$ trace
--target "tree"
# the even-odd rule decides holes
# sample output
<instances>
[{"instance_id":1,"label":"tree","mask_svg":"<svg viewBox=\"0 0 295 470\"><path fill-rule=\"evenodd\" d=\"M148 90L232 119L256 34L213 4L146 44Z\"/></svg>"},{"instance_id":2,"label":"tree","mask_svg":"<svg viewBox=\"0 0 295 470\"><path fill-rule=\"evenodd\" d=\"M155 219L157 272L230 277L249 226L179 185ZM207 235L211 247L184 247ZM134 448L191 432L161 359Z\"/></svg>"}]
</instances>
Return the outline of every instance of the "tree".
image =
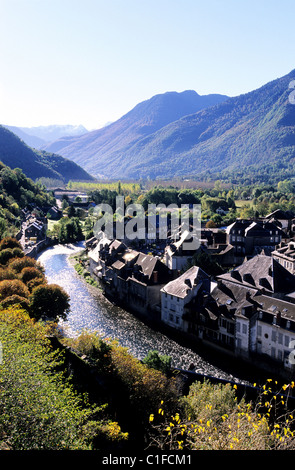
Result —
<instances>
[{"instance_id":1,"label":"tree","mask_svg":"<svg viewBox=\"0 0 295 470\"><path fill-rule=\"evenodd\" d=\"M36 319L41 319L39 318L45 317L57 320L60 319L66 320L68 314L70 310L70 299L68 295L63 288L58 285L54 284L43 284L34 288L29 298L32 314Z\"/></svg>"},{"instance_id":2,"label":"tree","mask_svg":"<svg viewBox=\"0 0 295 470\"><path fill-rule=\"evenodd\" d=\"M172 359L170 356L164 355L160 355L158 351L152 350L154 351L149 351L146 357L141 361L149 367L160 371L166 374L170 372L171 368L171 363Z\"/></svg>"}]
</instances>

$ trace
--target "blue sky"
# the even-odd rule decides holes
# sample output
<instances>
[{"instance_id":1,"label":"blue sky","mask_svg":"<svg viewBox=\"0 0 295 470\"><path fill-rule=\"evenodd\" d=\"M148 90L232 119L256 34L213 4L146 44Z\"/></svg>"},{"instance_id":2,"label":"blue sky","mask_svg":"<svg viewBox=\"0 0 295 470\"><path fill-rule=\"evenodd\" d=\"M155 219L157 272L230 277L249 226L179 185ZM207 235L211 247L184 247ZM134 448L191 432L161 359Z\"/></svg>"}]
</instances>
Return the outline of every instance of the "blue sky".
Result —
<instances>
[{"instance_id":1,"label":"blue sky","mask_svg":"<svg viewBox=\"0 0 295 470\"><path fill-rule=\"evenodd\" d=\"M119 118L137 104L159 93L192 89L200 94L219 93L235 96L255 89L270 81L286 74L295 68L295 0L85 0L0 0L0 123L19 126L31 126L55 124L82 124L89 129L95 129Z\"/></svg>"}]
</instances>

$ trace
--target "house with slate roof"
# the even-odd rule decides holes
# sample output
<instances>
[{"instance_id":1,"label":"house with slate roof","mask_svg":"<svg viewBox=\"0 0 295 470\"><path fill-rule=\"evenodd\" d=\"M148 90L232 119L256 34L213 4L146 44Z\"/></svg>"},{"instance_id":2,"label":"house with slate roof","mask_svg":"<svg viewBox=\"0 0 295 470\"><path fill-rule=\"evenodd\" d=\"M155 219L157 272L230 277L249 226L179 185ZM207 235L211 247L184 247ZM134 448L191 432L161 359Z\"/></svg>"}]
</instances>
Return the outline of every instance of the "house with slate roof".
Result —
<instances>
[{"instance_id":1,"label":"house with slate roof","mask_svg":"<svg viewBox=\"0 0 295 470\"><path fill-rule=\"evenodd\" d=\"M191 318L187 314L193 310L188 307L193 300L196 301L197 297L202 298L201 294L203 295L210 292L210 277L200 268L196 266L193 266L182 275L166 284L161 290L161 320L169 326L185 332L191 332L196 324L193 318ZM197 309L197 303L194 303L194 313Z\"/></svg>"},{"instance_id":2,"label":"house with slate roof","mask_svg":"<svg viewBox=\"0 0 295 470\"><path fill-rule=\"evenodd\" d=\"M265 216L265 219L271 221L281 228L284 232L288 234L292 229L292 225L294 225L295 214L293 212L289 211L284 211L280 209L278 209L273 212Z\"/></svg>"},{"instance_id":3,"label":"house with slate roof","mask_svg":"<svg viewBox=\"0 0 295 470\"><path fill-rule=\"evenodd\" d=\"M283 370L293 370L293 364L290 358L292 341L295 340L295 304L290 297L294 296L295 284L295 277L270 256L258 255L237 268L227 273L217 277L217 286L212 290L209 305L216 317L214 332L209 330L209 322L204 322L204 329L202 338L206 341L210 341L231 351L234 355L251 360L271 360L274 365Z\"/></svg>"},{"instance_id":4,"label":"house with slate roof","mask_svg":"<svg viewBox=\"0 0 295 470\"><path fill-rule=\"evenodd\" d=\"M295 274L295 241L293 240L288 243L284 243L282 242L272 253L272 257L277 261L285 268L293 274Z\"/></svg>"},{"instance_id":5,"label":"house with slate roof","mask_svg":"<svg viewBox=\"0 0 295 470\"><path fill-rule=\"evenodd\" d=\"M263 251L270 254L286 235L277 225L267 220L262 220L256 221L245 219L239 219L226 228L227 238L227 244L234 247L235 264L242 262L245 256L255 256Z\"/></svg>"},{"instance_id":6,"label":"house with slate roof","mask_svg":"<svg viewBox=\"0 0 295 470\"><path fill-rule=\"evenodd\" d=\"M188 230L184 230L179 239L173 242L165 248L164 261L167 266L170 270L176 271L180 271L191 261L193 256L196 252L199 247L200 243L196 236L189 231Z\"/></svg>"},{"instance_id":7,"label":"house with slate roof","mask_svg":"<svg viewBox=\"0 0 295 470\"><path fill-rule=\"evenodd\" d=\"M164 285L172 278L169 269L159 258L139 252L128 247L123 243L117 240L102 239L95 248L88 253L90 272L101 281L106 293L128 309L135 310L139 313L146 314L153 312L160 314L160 289Z\"/></svg>"}]
</instances>

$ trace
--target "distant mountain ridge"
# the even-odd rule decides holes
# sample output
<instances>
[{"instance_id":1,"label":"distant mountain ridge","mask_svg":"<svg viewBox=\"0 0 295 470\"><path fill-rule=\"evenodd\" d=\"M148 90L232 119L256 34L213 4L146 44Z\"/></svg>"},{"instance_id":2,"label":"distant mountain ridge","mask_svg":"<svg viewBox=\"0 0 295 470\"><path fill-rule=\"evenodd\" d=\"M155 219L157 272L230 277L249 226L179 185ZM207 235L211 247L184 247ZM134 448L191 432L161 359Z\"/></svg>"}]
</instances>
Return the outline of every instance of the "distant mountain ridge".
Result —
<instances>
[{"instance_id":1,"label":"distant mountain ridge","mask_svg":"<svg viewBox=\"0 0 295 470\"><path fill-rule=\"evenodd\" d=\"M88 131L84 126L80 125L76 126L72 125L52 125L46 126L24 127L9 126L5 125L6 128L11 131L19 137L28 145L33 148L40 149L50 142L54 141L62 137L67 136L77 136L82 135L87 133Z\"/></svg>"},{"instance_id":2,"label":"distant mountain ridge","mask_svg":"<svg viewBox=\"0 0 295 470\"><path fill-rule=\"evenodd\" d=\"M156 95L150 99L140 103L118 120L101 129L93 131L79 137L65 137L43 147L46 151L53 151L73 160L94 175L113 176L112 171L108 171L108 165L111 161L116 167L116 177L120 172L120 164L125 155L134 145L170 123L188 115L217 104L228 99L225 95L214 94L201 96L191 89L180 93L170 92Z\"/></svg>"},{"instance_id":3,"label":"distant mountain ridge","mask_svg":"<svg viewBox=\"0 0 295 470\"><path fill-rule=\"evenodd\" d=\"M100 174L112 178L170 178L176 176L199 176L206 173L240 170L281 164L293 165L295 174L295 106L289 102L289 83L295 79L295 69L285 76L272 81L254 91L235 97L221 99L219 103L212 104L194 112L188 112L178 119L176 114L167 112L167 101L172 95L160 95L140 104L120 119L106 128L72 140L63 140L59 153L75 161L95 176ZM157 118L158 106L161 114L168 120ZM153 107L153 102L158 104Z\"/></svg>"},{"instance_id":4,"label":"distant mountain ridge","mask_svg":"<svg viewBox=\"0 0 295 470\"><path fill-rule=\"evenodd\" d=\"M20 168L26 176L33 180L42 177L57 179L66 182L70 180L92 181L95 179L74 162L58 155L53 154L42 151L37 151L31 148L22 141L18 136L2 126L0 126L0 161L12 169L16 168Z\"/></svg>"}]
</instances>

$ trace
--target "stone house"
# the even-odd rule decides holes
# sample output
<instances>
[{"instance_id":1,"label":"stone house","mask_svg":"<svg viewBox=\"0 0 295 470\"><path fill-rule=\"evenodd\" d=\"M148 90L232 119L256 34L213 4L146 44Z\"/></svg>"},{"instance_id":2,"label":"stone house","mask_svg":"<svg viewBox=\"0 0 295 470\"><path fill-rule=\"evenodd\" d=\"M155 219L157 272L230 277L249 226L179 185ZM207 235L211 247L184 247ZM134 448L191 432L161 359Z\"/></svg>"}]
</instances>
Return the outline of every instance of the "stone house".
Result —
<instances>
[{"instance_id":1,"label":"stone house","mask_svg":"<svg viewBox=\"0 0 295 470\"><path fill-rule=\"evenodd\" d=\"M236 260L235 264L239 264L245 256L254 256L262 251L262 250L272 252L281 241L285 234L278 226L270 222L261 220L257 221L242 219L237 220L226 229L227 237L227 244L234 246L234 253Z\"/></svg>"},{"instance_id":2,"label":"stone house","mask_svg":"<svg viewBox=\"0 0 295 470\"><path fill-rule=\"evenodd\" d=\"M293 364L289 360L291 350L289 346L291 341L295 339L295 304L289 301L289 295L294 294L295 282L295 277L270 256L258 255L229 273L218 276L216 286L211 293L211 310L213 299L215 303L213 310L218 319L218 329L215 333L215 340L219 345L229 349L237 356L251 360L270 360L277 366L283 367L285 370L292 369ZM225 326L229 319L233 323L234 329L229 333L222 330L221 325Z\"/></svg>"},{"instance_id":3,"label":"stone house","mask_svg":"<svg viewBox=\"0 0 295 470\"><path fill-rule=\"evenodd\" d=\"M210 277L200 268L196 266L193 266L180 276L166 284L161 290L161 321L169 326L185 332L190 332L194 329L195 323L190 314L195 311L197 304L192 301L197 299L198 294L202 294L210 292Z\"/></svg>"},{"instance_id":4,"label":"stone house","mask_svg":"<svg viewBox=\"0 0 295 470\"><path fill-rule=\"evenodd\" d=\"M272 257L276 260L285 268L293 274L295 274L295 241L293 240L288 243L284 243L282 242L272 253Z\"/></svg>"},{"instance_id":5,"label":"stone house","mask_svg":"<svg viewBox=\"0 0 295 470\"><path fill-rule=\"evenodd\" d=\"M27 224L24 224L23 229L23 231L25 239L37 238L37 241L44 239L46 234L46 225L36 219Z\"/></svg>"},{"instance_id":6,"label":"stone house","mask_svg":"<svg viewBox=\"0 0 295 470\"><path fill-rule=\"evenodd\" d=\"M173 242L165 248L164 257L164 261L166 265L170 270L175 271L180 271L191 261L193 256L196 252L199 246L199 241L192 233L185 229L178 240Z\"/></svg>"},{"instance_id":7,"label":"stone house","mask_svg":"<svg viewBox=\"0 0 295 470\"><path fill-rule=\"evenodd\" d=\"M284 211L280 209L278 209L273 212L265 216L265 219L271 221L279 227L287 234L289 234L292 229L292 227L294 224L295 215L293 212L289 211Z\"/></svg>"},{"instance_id":8,"label":"stone house","mask_svg":"<svg viewBox=\"0 0 295 470\"><path fill-rule=\"evenodd\" d=\"M144 315L154 312L160 313L160 290L171 278L169 270L165 264L158 258L129 248L123 243L117 240L102 239L92 251L88 252L90 273L99 278L105 290L105 293L111 297L118 303L124 305L127 309L136 311Z\"/></svg>"}]
</instances>

